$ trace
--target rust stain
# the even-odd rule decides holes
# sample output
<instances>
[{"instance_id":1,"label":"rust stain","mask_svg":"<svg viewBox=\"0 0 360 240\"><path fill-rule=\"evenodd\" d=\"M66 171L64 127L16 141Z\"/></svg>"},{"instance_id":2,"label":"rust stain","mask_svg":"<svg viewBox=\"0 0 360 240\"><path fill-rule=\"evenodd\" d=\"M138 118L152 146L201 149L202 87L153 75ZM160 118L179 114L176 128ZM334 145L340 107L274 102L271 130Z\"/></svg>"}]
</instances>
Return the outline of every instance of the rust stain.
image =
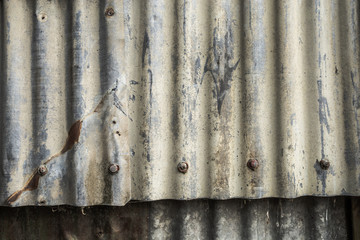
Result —
<instances>
[{"instance_id":1,"label":"rust stain","mask_svg":"<svg viewBox=\"0 0 360 240\"><path fill-rule=\"evenodd\" d=\"M68 133L68 137L66 141L66 143L61 151L61 155L62 154L71 149L79 140L82 125L82 121L80 120L78 120L72 125Z\"/></svg>"},{"instance_id":2,"label":"rust stain","mask_svg":"<svg viewBox=\"0 0 360 240\"><path fill-rule=\"evenodd\" d=\"M43 164L44 165L48 164L50 161L59 156L63 154L72 148L79 140L83 120L78 120L71 126L68 135L67 139L62 149L57 153L49 157ZM23 192L28 191L32 191L36 189L37 189L39 181L41 176L38 171L37 169L36 169L31 176L23 188L11 194L7 200L7 203L11 205L12 204L20 197Z\"/></svg>"},{"instance_id":3,"label":"rust stain","mask_svg":"<svg viewBox=\"0 0 360 240\"><path fill-rule=\"evenodd\" d=\"M83 120L79 120L75 122L70 128L67 139L63 147L60 152L57 153L48 158L44 163L44 165L45 165L51 161L53 159L65 153L73 147L79 140L82 124Z\"/></svg>"},{"instance_id":4,"label":"rust stain","mask_svg":"<svg viewBox=\"0 0 360 240\"><path fill-rule=\"evenodd\" d=\"M9 197L7 200L7 203L11 205L13 203L20 197L23 192L27 191L31 191L37 189L40 177L40 175L37 170L35 170L23 188L15 192L11 195Z\"/></svg>"},{"instance_id":5,"label":"rust stain","mask_svg":"<svg viewBox=\"0 0 360 240\"><path fill-rule=\"evenodd\" d=\"M118 81L116 81L116 87L107 92L102 98L98 104L93 111L86 115L81 119L73 123L68 132L68 136L64 145L61 150L44 161L43 165L47 164L52 160L72 149L75 144L78 143L81 132L82 124L85 119L92 114L100 112L100 110L104 104L106 96L113 94L115 99L115 95L114 93L117 89ZM38 169L36 169L31 176L23 188L11 194L7 200L7 203L11 205L20 197L23 192L27 191L31 191L37 189L39 181L41 176L38 172ZM130 118L121 108L122 113L130 119ZM121 134L117 132L120 137ZM114 104L117 108L119 107Z\"/></svg>"}]
</instances>

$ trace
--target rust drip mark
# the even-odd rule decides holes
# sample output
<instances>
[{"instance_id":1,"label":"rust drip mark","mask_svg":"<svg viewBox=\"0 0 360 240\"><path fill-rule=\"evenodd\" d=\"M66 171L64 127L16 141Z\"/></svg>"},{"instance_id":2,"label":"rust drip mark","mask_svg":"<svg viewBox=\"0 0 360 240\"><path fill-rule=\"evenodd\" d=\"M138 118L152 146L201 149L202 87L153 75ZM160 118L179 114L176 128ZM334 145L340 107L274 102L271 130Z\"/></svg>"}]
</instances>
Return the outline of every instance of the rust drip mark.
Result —
<instances>
[{"instance_id":1,"label":"rust drip mark","mask_svg":"<svg viewBox=\"0 0 360 240\"><path fill-rule=\"evenodd\" d=\"M63 154L72 148L79 140L82 124L83 120L78 120L71 126L68 135L67 139L61 151L49 157L43 164L44 165L48 164L50 161L59 156ZM7 203L11 205L12 204L20 197L23 192L28 191L32 191L36 189L37 189L38 185L41 175L38 170L39 169L36 169L31 176L23 188L17 191L10 195L11 196L7 199Z\"/></svg>"},{"instance_id":2,"label":"rust drip mark","mask_svg":"<svg viewBox=\"0 0 360 240\"><path fill-rule=\"evenodd\" d=\"M40 177L40 175L36 169L31 176L23 188L15 192L11 195L9 197L7 200L7 203L11 205L13 203L20 197L23 192L27 191L31 191L37 189Z\"/></svg>"},{"instance_id":3,"label":"rust drip mark","mask_svg":"<svg viewBox=\"0 0 360 240\"><path fill-rule=\"evenodd\" d=\"M44 166L54 159L65 153L71 149L72 149L75 144L79 142L79 138L81 133L82 124L85 119L89 116L95 113L99 112L105 101L105 97L109 95L117 90L118 81L116 81L116 87L108 91L107 91L93 111L86 115L81 119L72 124L69 130L67 139L64 145L60 151L46 159L43 164ZM7 203L11 205L20 197L23 192L27 191L31 191L37 189L41 175L37 169L33 173L23 188L11 194L7 200ZM114 105L126 116L132 121L132 119L125 113L121 107L120 101L114 92ZM120 137L121 134L117 132Z\"/></svg>"},{"instance_id":4,"label":"rust drip mark","mask_svg":"<svg viewBox=\"0 0 360 240\"><path fill-rule=\"evenodd\" d=\"M64 146L60 153L62 154L66 152L72 148L76 143L78 143L82 126L82 120L78 120L72 125L68 133L68 137Z\"/></svg>"},{"instance_id":5,"label":"rust drip mark","mask_svg":"<svg viewBox=\"0 0 360 240\"><path fill-rule=\"evenodd\" d=\"M49 157L43 164L45 165L49 163L52 160L65 153L73 147L79 140L82 124L83 120L77 120L70 128L69 130L67 139L61 151Z\"/></svg>"}]
</instances>

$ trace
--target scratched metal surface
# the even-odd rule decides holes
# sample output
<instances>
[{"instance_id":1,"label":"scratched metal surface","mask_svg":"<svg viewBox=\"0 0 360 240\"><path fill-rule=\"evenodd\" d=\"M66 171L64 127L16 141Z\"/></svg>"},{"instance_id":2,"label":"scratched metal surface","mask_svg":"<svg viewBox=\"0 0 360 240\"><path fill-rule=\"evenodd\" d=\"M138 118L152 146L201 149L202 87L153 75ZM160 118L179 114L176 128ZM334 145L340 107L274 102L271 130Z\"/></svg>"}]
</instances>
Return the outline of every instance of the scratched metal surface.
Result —
<instances>
[{"instance_id":1,"label":"scratched metal surface","mask_svg":"<svg viewBox=\"0 0 360 240\"><path fill-rule=\"evenodd\" d=\"M68 204L82 206L101 204L108 205L123 205L130 200L189 199L206 198L216 199L247 198L352 195L360 195L360 127L359 120L360 96L359 65L359 1L297 0L197 1L130 1L30 1L1 1L1 47L0 122L2 130L0 137L0 204L16 206ZM186 161L190 169L184 174L177 171L177 164ZM258 159L258 168L253 171L246 166L249 159ZM121 166L118 173L110 174L107 168L112 162ZM45 162L49 173L40 177L36 169ZM331 162L328 170L321 169L320 160Z\"/></svg>"},{"instance_id":2,"label":"scratched metal surface","mask_svg":"<svg viewBox=\"0 0 360 240\"><path fill-rule=\"evenodd\" d=\"M306 197L292 200L274 199L246 200L242 199L221 201L213 200L203 200L181 201L167 200L139 203L129 203L123 207L99 206L82 208L66 207L28 207L16 208L0 207L0 239L16 239L358 239L359 235L354 235L351 228L351 217L348 213L349 199L343 197L329 198L318 198Z\"/></svg>"}]
</instances>

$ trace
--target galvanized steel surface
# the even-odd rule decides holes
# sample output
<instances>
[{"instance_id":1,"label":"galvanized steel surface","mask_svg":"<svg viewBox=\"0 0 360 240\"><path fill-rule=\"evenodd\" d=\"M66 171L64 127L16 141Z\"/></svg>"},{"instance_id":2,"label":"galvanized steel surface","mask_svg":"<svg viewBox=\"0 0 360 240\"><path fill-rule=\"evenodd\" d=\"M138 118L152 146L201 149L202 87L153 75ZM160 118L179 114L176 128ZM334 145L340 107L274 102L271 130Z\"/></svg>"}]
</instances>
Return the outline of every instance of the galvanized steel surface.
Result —
<instances>
[{"instance_id":1,"label":"galvanized steel surface","mask_svg":"<svg viewBox=\"0 0 360 240\"><path fill-rule=\"evenodd\" d=\"M307 197L292 200L276 199L246 200L242 199L221 201L207 200L179 201L159 201L139 203L129 203L123 207L95 206L97 207L76 208L63 206L59 207L34 207L12 208L0 207L0 239L7 239L143 239L278 239L349 239L359 237L353 234L351 227L350 200L343 197L331 198L313 198Z\"/></svg>"},{"instance_id":2,"label":"galvanized steel surface","mask_svg":"<svg viewBox=\"0 0 360 240\"><path fill-rule=\"evenodd\" d=\"M296 197L307 195L360 195L360 133L359 116L360 96L359 65L359 1L298 0L196 1L41 1L1 1L1 75L0 97L2 133L0 143L0 202L16 206L41 204L46 205L70 204L83 206L99 204L122 205L131 200L186 199L206 198L221 199L237 198ZM48 173L40 177L38 167L45 162Z\"/></svg>"},{"instance_id":3,"label":"galvanized steel surface","mask_svg":"<svg viewBox=\"0 0 360 240\"><path fill-rule=\"evenodd\" d=\"M126 1L126 52L130 52L128 78L137 84L130 85L131 97L129 108L136 124L130 124L130 142L135 155L132 161L132 199L172 199L205 198L225 199L237 197L255 198L270 197L295 197L305 195L356 195L360 194L359 129L358 107L359 93L359 31L358 27L359 11L359 1L194 1L148 1L144 4L137 1ZM175 166L183 160L190 164L186 174L177 173ZM255 170L250 170L247 166L249 159Z\"/></svg>"},{"instance_id":4,"label":"galvanized steel surface","mask_svg":"<svg viewBox=\"0 0 360 240\"><path fill-rule=\"evenodd\" d=\"M2 37L1 106L2 111L1 124L3 131L0 150L1 160L0 189L1 203L7 202L14 205L55 204L67 203L77 205L109 204L124 205L130 198L130 182L127 103L128 95L123 71L124 56L123 6L121 0L113 3L87 1L1 1ZM38 166L45 163L49 172L40 178L37 172ZM112 164L122 165L117 174L109 174L108 167ZM117 11L113 16L105 15L107 7Z\"/></svg>"}]
</instances>

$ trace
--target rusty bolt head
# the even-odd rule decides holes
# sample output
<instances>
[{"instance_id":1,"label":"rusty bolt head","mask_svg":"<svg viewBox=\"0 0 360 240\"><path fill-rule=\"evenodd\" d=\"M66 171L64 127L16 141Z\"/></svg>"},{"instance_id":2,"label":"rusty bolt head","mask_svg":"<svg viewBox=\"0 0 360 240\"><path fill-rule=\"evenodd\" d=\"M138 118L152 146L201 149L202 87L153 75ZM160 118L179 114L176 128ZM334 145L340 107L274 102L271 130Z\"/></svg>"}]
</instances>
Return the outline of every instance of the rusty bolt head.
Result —
<instances>
[{"instance_id":1,"label":"rusty bolt head","mask_svg":"<svg viewBox=\"0 0 360 240\"><path fill-rule=\"evenodd\" d=\"M180 162L177 166L179 172L184 173L186 173L187 172L189 167L187 162Z\"/></svg>"},{"instance_id":2,"label":"rusty bolt head","mask_svg":"<svg viewBox=\"0 0 360 240\"><path fill-rule=\"evenodd\" d=\"M40 165L42 166L39 166L38 170L38 174L41 176L44 176L48 171L47 167L44 165Z\"/></svg>"},{"instance_id":3,"label":"rusty bolt head","mask_svg":"<svg viewBox=\"0 0 360 240\"><path fill-rule=\"evenodd\" d=\"M113 8L107 8L105 12L105 15L108 16L112 16L116 13L115 12Z\"/></svg>"},{"instance_id":4,"label":"rusty bolt head","mask_svg":"<svg viewBox=\"0 0 360 240\"><path fill-rule=\"evenodd\" d=\"M259 167L259 163L257 159L249 159L247 163L248 168L252 170L253 171Z\"/></svg>"},{"instance_id":5,"label":"rusty bolt head","mask_svg":"<svg viewBox=\"0 0 360 240\"><path fill-rule=\"evenodd\" d=\"M119 165L115 164L111 164L108 169L109 169L109 172L113 174L117 173L118 172L120 168Z\"/></svg>"},{"instance_id":6,"label":"rusty bolt head","mask_svg":"<svg viewBox=\"0 0 360 240\"><path fill-rule=\"evenodd\" d=\"M330 166L330 162L326 159L322 159L320 162L320 167L324 170L328 170Z\"/></svg>"}]
</instances>

